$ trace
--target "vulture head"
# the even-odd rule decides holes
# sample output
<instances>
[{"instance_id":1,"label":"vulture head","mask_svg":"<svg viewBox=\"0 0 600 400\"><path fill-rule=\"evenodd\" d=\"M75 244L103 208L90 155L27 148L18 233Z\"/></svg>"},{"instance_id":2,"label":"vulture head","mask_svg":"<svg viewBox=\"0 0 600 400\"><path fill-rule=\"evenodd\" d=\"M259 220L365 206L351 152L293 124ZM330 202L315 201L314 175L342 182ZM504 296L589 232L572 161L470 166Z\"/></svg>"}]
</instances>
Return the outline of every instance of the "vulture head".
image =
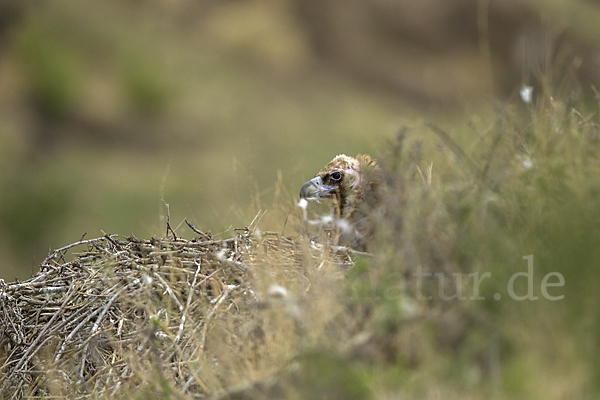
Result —
<instances>
[{"instance_id":1,"label":"vulture head","mask_svg":"<svg viewBox=\"0 0 600 400\"><path fill-rule=\"evenodd\" d=\"M300 198L318 201L322 199L329 199L333 201L335 214L342 218L350 218L356 222L360 219L359 215L365 213L365 206L373 207L377 198L377 188L380 182L377 163L367 155L359 155L355 158L344 155L338 155L317 173L316 177L305 183L300 190Z\"/></svg>"}]
</instances>

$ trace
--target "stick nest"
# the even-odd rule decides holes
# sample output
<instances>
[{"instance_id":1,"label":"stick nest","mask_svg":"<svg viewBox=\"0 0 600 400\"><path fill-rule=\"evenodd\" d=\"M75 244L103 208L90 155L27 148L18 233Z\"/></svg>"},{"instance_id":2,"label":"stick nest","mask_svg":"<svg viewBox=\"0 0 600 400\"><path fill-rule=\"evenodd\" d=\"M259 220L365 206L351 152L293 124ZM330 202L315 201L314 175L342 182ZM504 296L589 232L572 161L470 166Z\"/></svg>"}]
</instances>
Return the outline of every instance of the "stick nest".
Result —
<instances>
[{"instance_id":1,"label":"stick nest","mask_svg":"<svg viewBox=\"0 0 600 400\"><path fill-rule=\"evenodd\" d=\"M210 367L206 361L211 359L210 336L215 320L229 319L227 328L218 332L238 339L256 327L250 327L249 318L262 302L252 286L253 277L259 254L275 250L287 261L280 267L298 271L307 257L293 241L279 237L257 237L247 228L238 231L238 235L231 239L217 240L196 230L201 235L191 240L179 238L142 240L133 236L125 237L112 235L76 242L52 252L41 265L39 273L26 281L7 284L0 279L0 367L0 391L5 399L35 396L116 395L122 386L141 387L156 378L170 382L180 394L204 397L212 393L199 371ZM350 264L349 257L337 254L337 263ZM144 370L157 372L143 375Z\"/></svg>"}]
</instances>

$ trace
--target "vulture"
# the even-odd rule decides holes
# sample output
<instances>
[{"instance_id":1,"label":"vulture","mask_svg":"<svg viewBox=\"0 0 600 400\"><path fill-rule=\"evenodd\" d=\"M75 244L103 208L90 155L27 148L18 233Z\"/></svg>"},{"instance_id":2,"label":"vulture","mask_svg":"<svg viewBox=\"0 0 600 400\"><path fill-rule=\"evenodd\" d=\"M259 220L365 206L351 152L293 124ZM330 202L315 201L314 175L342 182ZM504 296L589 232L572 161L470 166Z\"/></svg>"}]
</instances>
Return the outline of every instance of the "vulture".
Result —
<instances>
[{"instance_id":1,"label":"vulture","mask_svg":"<svg viewBox=\"0 0 600 400\"><path fill-rule=\"evenodd\" d=\"M380 169L375 160L368 155L360 154L354 158L343 154L337 156L317 173L316 177L307 182L302 186L299 194L301 199L316 201L325 200L332 200L333 214L337 219L346 220L352 225L352 232L349 244L356 249L364 249L365 236L369 234L371 228L367 218L369 214L378 204L380 195L379 190L382 179Z\"/></svg>"}]
</instances>

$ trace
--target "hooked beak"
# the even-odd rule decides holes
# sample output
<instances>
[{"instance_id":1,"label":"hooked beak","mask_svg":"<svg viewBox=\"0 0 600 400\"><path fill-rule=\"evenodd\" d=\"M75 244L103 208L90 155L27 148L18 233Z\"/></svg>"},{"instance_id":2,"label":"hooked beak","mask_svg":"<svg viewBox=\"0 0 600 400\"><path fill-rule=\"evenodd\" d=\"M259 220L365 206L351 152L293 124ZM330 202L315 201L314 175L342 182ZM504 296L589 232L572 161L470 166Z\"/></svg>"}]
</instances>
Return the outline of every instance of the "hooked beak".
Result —
<instances>
[{"instance_id":1,"label":"hooked beak","mask_svg":"<svg viewBox=\"0 0 600 400\"><path fill-rule=\"evenodd\" d=\"M321 177L316 177L309 181L304 184L301 189L299 196L304 199L311 200L315 200L319 201L321 197L325 197L336 188L332 186L323 185Z\"/></svg>"}]
</instances>

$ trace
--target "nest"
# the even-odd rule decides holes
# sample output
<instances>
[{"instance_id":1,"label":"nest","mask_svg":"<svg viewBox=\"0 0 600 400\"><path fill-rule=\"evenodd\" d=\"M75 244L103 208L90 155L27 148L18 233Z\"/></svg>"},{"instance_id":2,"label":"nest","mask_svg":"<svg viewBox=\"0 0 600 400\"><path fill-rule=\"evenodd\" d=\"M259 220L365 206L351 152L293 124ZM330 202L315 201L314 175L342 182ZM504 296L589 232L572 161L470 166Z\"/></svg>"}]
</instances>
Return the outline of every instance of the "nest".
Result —
<instances>
[{"instance_id":1,"label":"nest","mask_svg":"<svg viewBox=\"0 0 600 400\"><path fill-rule=\"evenodd\" d=\"M306 258L292 240L274 236L270 238L261 235L260 240L247 228L240 230L235 238L218 240L190 226L200 235L192 240L173 238L142 240L132 236L105 235L98 238L80 241L56 250L45 259L38 273L27 281L7 284L0 279L0 314L3 322L0 326L0 391L5 399L35 396L114 395L122 384L137 386L145 380L136 371L161 365L158 377L167 376L180 393L204 396L211 392L197 372L199 353L206 359L210 351L206 342L213 321L228 313L244 319L260 301L252 289L253 267L259 254L274 248L288 261L288 268L299 269ZM337 254L338 264L351 264L348 254Z\"/></svg>"}]
</instances>

